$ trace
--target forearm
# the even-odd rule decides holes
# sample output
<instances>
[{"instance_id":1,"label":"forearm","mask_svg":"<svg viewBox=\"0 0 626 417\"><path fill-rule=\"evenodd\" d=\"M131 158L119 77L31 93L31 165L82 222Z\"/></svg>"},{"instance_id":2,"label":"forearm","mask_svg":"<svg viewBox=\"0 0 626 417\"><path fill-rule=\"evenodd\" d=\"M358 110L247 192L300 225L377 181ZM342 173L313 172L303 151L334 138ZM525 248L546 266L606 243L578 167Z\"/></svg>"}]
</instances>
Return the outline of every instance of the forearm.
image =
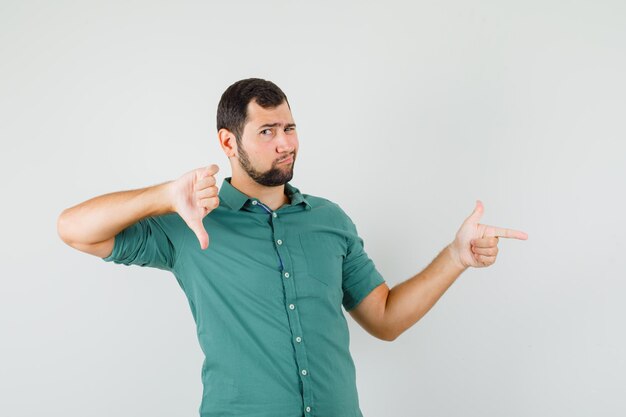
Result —
<instances>
[{"instance_id":1,"label":"forearm","mask_svg":"<svg viewBox=\"0 0 626 417\"><path fill-rule=\"evenodd\" d=\"M58 218L57 227L59 235L66 243L92 244L101 242L111 238L127 227L146 217L165 214L174 211L171 204L170 187L171 181L153 186L135 190L115 192L95 197L77 205L64 210Z\"/></svg>"},{"instance_id":2,"label":"forearm","mask_svg":"<svg viewBox=\"0 0 626 417\"><path fill-rule=\"evenodd\" d=\"M452 255L449 246L446 246L426 268L416 275L392 288L389 292L383 317L384 327L395 338L409 328L424 316L454 282L459 275L465 270Z\"/></svg>"}]
</instances>

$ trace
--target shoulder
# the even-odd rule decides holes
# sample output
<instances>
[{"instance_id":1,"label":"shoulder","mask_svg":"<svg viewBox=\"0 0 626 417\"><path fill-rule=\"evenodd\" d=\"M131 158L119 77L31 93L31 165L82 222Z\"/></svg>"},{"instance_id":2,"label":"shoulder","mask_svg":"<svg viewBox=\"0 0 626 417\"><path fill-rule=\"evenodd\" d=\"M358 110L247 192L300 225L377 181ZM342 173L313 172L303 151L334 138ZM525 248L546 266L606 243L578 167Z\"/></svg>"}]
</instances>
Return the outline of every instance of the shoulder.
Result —
<instances>
[{"instance_id":1,"label":"shoulder","mask_svg":"<svg viewBox=\"0 0 626 417\"><path fill-rule=\"evenodd\" d=\"M319 196L308 194L302 194L306 201L310 204L312 209L322 209L334 211L341 210L338 204L332 200Z\"/></svg>"},{"instance_id":2,"label":"shoulder","mask_svg":"<svg viewBox=\"0 0 626 417\"><path fill-rule=\"evenodd\" d=\"M351 220L345 210L336 202L324 197L307 194L303 194L304 197L311 206L311 210L332 218L337 222L344 224L350 224Z\"/></svg>"}]
</instances>

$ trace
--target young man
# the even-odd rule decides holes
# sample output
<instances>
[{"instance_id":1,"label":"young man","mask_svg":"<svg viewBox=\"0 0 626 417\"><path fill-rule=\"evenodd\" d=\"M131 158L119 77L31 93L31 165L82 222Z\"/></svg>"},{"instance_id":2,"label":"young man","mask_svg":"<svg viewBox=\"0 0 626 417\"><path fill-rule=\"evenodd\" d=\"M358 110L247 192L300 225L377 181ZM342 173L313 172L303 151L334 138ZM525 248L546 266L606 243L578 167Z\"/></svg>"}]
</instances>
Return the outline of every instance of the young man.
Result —
<instances>
[{"instance_id":1,"label":"young man","mask_svg":"<svg viewBox=\"0 0 626 417\"><path fill-rule=\"evenodd\" d=\"M480 202L458 231L453 241L421 272L390 290L366 252L352 220L334 201L302 193L290 183L298 153L298 134L286 95L273 83L259 79L244 79L230 86L221 97L217 114L218 141L231 163L232 176L225 178L218 193L215 177L218 166L214 165L190 171L176 180L143 189L105 194L65 210L58 219L59 235L69 246L119 264L147 266L172 271L187 297L196 323L199 341L205 356L202 372L204 392L200 409L200 416L334 417L361 416L355 380L355 369L349 350L349 332L341 306L368 332L381 340L392 341L421 318L468 266L481 267L495 263L498 237L527 238L526 233L478 224L484 208Z\"/></svg>"}]
</instances>

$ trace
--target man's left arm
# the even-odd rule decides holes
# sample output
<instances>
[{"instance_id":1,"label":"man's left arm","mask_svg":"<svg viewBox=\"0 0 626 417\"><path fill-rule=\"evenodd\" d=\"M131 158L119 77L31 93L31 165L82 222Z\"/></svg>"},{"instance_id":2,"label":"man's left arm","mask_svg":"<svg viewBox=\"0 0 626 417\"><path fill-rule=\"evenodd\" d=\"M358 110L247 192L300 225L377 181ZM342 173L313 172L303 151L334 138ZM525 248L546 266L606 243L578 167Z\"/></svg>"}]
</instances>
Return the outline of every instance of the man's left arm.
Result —
<instances>
[{"instance_id":1,"label":"man's left arm","mask_svg":"<svg viewBox=\"0 0 626 417\"><path fill-rule=\"evenodd\" d=\"M468 267L484 267L492 265L497 258L499 237L527 240L528 235L524 232L481 224L479 222L484 210L482 203L478 200L474 211L464 222L457 233L453 242L445 247L425 269L411 278L389 289L386 284L381 284L349 312L354 319L370 333L384 340L391 341L413 325L430 310L443 294Z\"/></svg>"}]
</instances>

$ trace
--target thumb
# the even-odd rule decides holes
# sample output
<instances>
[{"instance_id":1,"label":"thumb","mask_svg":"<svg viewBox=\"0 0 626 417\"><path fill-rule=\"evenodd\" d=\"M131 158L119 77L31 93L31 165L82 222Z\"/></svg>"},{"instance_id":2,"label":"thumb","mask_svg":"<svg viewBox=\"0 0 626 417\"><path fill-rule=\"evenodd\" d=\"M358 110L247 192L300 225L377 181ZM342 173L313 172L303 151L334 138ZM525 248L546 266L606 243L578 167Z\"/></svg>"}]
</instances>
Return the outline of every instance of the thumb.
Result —
<instances>
[{"instance_id":1,"label":"thumb","mask_svg":"<svg viewBox=\"0 0 626 417\"><path fill-rule=\"evenodd\" d=\"M189 224L188 224L191 229L197 237L200 244L202 250L206 249L209 244L209 237L207 232L203 225L202 220L196 220Z\"/></svg>"},{"instance_id":2,"label":"thumb","mask_svg":"<svg viewBox=\"0 0 626 417\"><path fill-rule=\"evenodd\" d=\"M484 207L481 201L480 200L476 200L476 205L473 212L471 214L466 220L466 222L477 223L479 222L481 217L482 217L484 211Z\"/></svg>"}]
</instances>

